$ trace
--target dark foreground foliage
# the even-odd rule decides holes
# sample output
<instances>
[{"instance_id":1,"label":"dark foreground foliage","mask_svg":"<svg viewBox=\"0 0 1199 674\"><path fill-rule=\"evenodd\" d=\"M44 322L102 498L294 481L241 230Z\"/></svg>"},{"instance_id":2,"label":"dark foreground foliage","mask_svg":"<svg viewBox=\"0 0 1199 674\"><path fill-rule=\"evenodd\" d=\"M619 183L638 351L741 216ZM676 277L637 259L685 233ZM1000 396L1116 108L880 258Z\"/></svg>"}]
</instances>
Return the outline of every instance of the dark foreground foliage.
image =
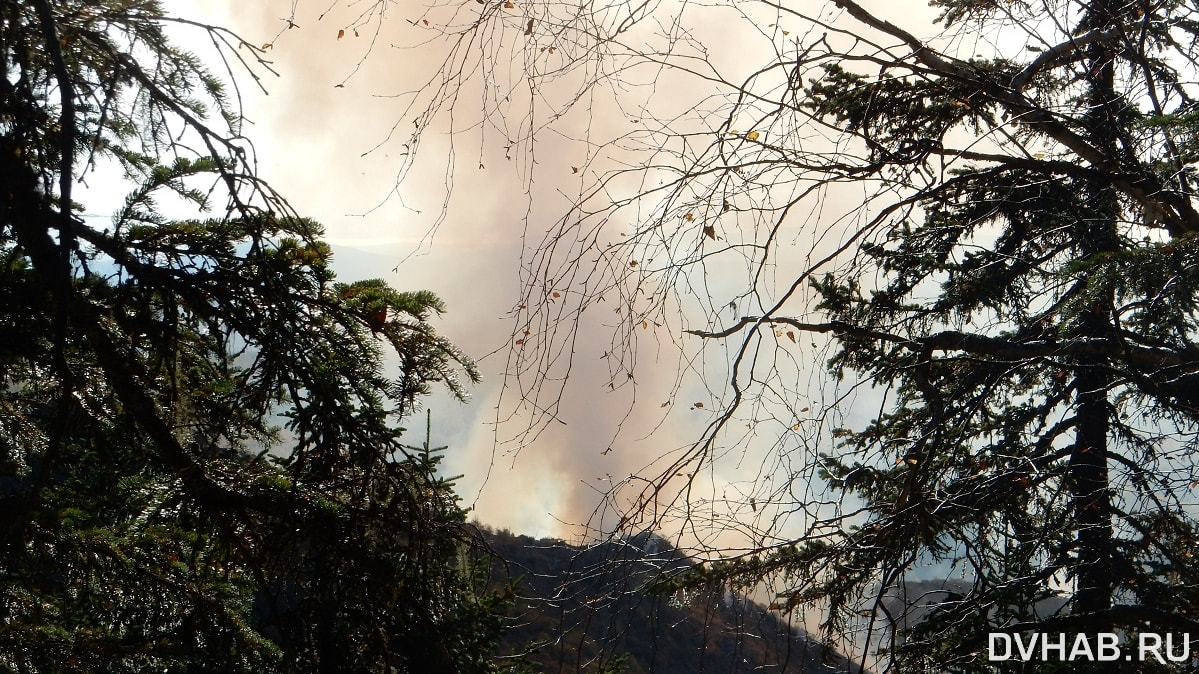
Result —
<instances>
[{"instance_id":1,"label":"dark foreground foliage","mask_svg":"<svg viewBox=\"0 0 1199 674\"><path fill-rule=\"evenodd\" d=\"M497 598L482 594L471 564L475 540L449 483L437 476L438 453L401 442L401 423L430 385L440 381L461 396L460 380L476 379L474 365L434 331L428 320L444 308L430 292L397 292L381 282L337 283L319 225L298 216L255 175L251 150L222 80L166 38L166 26L197 30L229 67L256 67L257 50L224 30L167 17L161 4L144 0L77 1L4 0L0 7L0 436L0 672L486 672L498 637ZM72 193L94 169L127 179L129 195L111 221L86 220ZM168 218L159 203L188 206L203 219Z\"/></svg>"}]
</instances>

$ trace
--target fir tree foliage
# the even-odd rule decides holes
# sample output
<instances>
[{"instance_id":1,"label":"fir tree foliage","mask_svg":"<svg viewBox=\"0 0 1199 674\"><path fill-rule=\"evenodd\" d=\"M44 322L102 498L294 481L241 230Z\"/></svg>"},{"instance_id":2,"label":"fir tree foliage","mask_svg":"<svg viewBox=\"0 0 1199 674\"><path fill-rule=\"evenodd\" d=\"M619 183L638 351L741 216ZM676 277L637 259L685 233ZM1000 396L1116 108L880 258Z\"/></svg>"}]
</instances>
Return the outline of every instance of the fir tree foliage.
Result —
<instances>
[{"instance_id":1,"label":"fir tree foliage","mask_svg":"<svg viewBox=\"0 0 1199 674\"><path fill-rule=\"evenodd\" d=\"M429 323L445 306L431 292L398 292L380 281L338 283L318 224L295 214L257 175L230 84L265 69L261 50L224 30L168 15L163 4L147 0L5 0L0 12L0 376L0 670L19 672L245 671L410 672L486 672L499 635L497 600L472 568L477 545L449 481L438 475L439 450L404 443L402 423L434 383L461 397L478 376L474 364ZM86 221L72 189L95 168L125 173L131 193L107 226ZM196 29L215 45L230 71L218 77L197 57L168 41L166 25ZM167 200L192 204L196 219L171 219L158 204Z\"/></svg>"},{"instance_id":2,"label":"fir tree foliage","mask_svg":"<svg viewBox=\"0 0 1199 674\"><path fill-rule=\"evenodd\" d=\"M889 392L884 410L866 427L837 431L835 447L821 451L819 476L859 514L824 522L820 535L702 571L696 578L723 582L783 575L788 606L823 603L828 634L843 634L865 621L870 643L896 671L993 671L984 649L990 631L1084 633L1195 632L1195 461L1199 411L1197 324L1199 233L1191 143L1195 105L1195 9L1182 2L937 2L946 31L960 36L989 31L1030 44L1019 57L979 59L936 50L853 2L838 2L854 19L905 46L868 59L870 70L847 54L826 53L794 110L863 151L848 178L889 183L891 198L876 198L852 268L810 277L819 324L775 313L742 324L832 333L831 370ZM969 580L966 591L897 608L911 573L931 565ZM1139 665L1148 671L1171 670L1156 662Z\"/></svg>"}]
</instances>

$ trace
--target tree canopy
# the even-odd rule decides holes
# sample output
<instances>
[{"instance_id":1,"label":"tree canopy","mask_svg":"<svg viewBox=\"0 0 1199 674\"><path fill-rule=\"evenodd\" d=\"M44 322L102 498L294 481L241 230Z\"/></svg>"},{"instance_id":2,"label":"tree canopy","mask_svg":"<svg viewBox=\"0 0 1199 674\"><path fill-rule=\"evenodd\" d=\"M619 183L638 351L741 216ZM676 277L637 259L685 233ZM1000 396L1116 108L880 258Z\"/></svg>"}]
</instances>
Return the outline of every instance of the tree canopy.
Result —
<instances>
[{"instance_id":1,"label":"tree canopy","mask_svg":"<svg viewBox=\"0 0 1199 674\"><path fill-rule=\"evenodd\" d=\"M598 0L577 6L535 1L463 10L435 5L425 22L457 46L444 70L528 87L528 100L497 99L484 108L485 119L505 135L505 152L526 151L529 166L548 126L570 138L565 122L580 105L630 121L605 143L600 120L573 138L587 151L583 191L526 261L527 289L516 306L510 371L514 390L550 420L555 406L545 380L566 381L588 309L605 306L611 331L612 388L637 383L640 334L683 349L676 392L711 391L717 408L690 447L615 489L626 522L675 516L693 531L721 507L750 533L748 550L690 574L693 583L775 583L783 610L815 606L831 639L855 634L864 659L905 671L991 671L984 651L988 632L1195 632L1196 435L1199 412L1198 214L1195 197L1196 67L1199 16L1191 3L1111 0L933 0L937 25L904 25L899 7L839 0L829 3L632 3ZM744 459L754 446L763 464L739 505L714 496L698 475L712 476L728 453ZM895 602L928 574L964 581L920 600ZM421 118L453 104L451 77L417 109ZM747 38L731 56L710 30L713 23ZM482 58L463 46L505 44L504 58Z\"/></svg>"},{"instance_id":2,"label":"tree canopy","mask_svg":"<svg viewBox=\"0 0 1199 674\"><path fill-rule=\"evenodd\" d=\"M495 596L484 591L470 561L475 540L451 486L437 471L438 451L406 440L401 424L432 385L443 384L461 398L478 375L473 362L435 331L430 321L445 308L432 292L398 292L381 281L338 283L319 224L299 216L256 173L253 147L243 134L236 87L267 69L261 50L224 29L170 14L152 0L0 1L0 370L0 669L7 671L171 671L484 672L498 667L488 658L500 635ZM78 184L105 175L124 178L130 194L107 223L85 219ZM215 48L208 60L227 68L217 72L169 36L192 30Z\"/></svg>"}]
</instances>

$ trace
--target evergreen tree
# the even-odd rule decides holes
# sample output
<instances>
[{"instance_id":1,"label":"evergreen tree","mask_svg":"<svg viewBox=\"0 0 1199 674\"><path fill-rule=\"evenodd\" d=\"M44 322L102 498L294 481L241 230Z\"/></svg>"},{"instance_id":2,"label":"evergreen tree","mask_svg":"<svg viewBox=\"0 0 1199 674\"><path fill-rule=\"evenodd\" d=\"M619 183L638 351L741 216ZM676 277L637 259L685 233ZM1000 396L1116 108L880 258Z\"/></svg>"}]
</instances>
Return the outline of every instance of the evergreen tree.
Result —
<instances>
[{"instance_id":1,"label":"evergreen tree","mask_svg":"<svg viewBox=\"0 0 1199 674\"><path fill-rule=\"evenodd\" d=\"M403 444L401 423L432 384L442 382L458 395L478 376L472 362L436 333L428 321L445 308L431 292L397 292L381 282L337 283L318 224L298 216L254 174L251 150L221 79L166 38L167 23L199 29L219 48L225 62L259 68L261 51L221 29L171 17L153 0L3 0L0 14L0 374L0 670L18 672L249 671L400 672L485 672L497 668L488 658L500 634L495 601L471 566L475 540L449 482L437 475L438 452ZM72 190L94 168L124 173L134 187L106 228L84 221ZM163 199L186 202L201 213L224 201L223 212L209 218L171 219L157 205Z\"/></svg>"},{"instance_id":2,"label":"evergreen tree","mask_svg":"<svg viewBox=\"0 0 1199 674\"><path fill-rule=\"evenodd\" d=\"M829 365L838 377L853 376L889 393L882 412L865 428L838 430L836 448L821 452L818 475L859 514L826 519L817 535L708 571L719 580L785 575L788 605L826 601L830 633L841 633L865 616L867 630L897 671L992 671L985 650L991 631L1068 633L1067 656L1081 632L1097 654L1096 633L1193 632L1199 578L1190 559L1195 549L1194 455L1199 419L1197 324L1199 230L1192 151L1194 8L1177 2L1147 3L1100 0L1040 4L943 0L941 21L951 35L992 34L1029 44L1025 57L977 58L936 50L851 1L837 3L858 21L903 44L865 70L846 53L825 54L794 107L862 155L841 154L837 179L884 183L893 198L876 197L849 269L808 275L821 320L805 320L777 311L743 319L732 329L830 333L835 339ZM904 601L908 573L929 565L964 577L966 584ZM1085 649L1070 670L1126 668L1127 663L1088 664ZM1185 668L1153 661L1137 665L1146 672ZM1064 664L1029 665L1057 672Z\"/></svg>"}]
</instances>

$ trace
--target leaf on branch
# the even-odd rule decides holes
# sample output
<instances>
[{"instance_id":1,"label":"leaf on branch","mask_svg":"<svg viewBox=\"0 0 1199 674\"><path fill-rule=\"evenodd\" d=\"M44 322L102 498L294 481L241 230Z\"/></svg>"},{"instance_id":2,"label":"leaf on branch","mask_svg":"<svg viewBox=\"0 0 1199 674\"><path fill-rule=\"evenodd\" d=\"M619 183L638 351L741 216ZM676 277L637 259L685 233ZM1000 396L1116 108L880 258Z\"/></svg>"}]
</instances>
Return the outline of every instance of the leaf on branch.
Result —
<instances>
[{"instance_id":1,"label":"leaf on branch","mask_svg":"<svg viewBox=\"0 0 1199 674\"><path fill-rule=\"evenodd\" d=\"M715 240L716 236L714 226L710 225L705 225L703 228L703 234L709 238Z\"/></svg>"},{"instance_id":2,"label":"leaf on branch","mask_svg":"<svg viewBox=\"0 0 1199 674\"><path fill-rule=\"evenodd\" d=\"M750 141L754 141L758 140L760 136L759 132L755 131L751 131L746 134L746 139Z\"/></svg>"},{"instance_id":3,"label":"leaf on branch","mask_svg":"<svg viewBox=\"0 0 1199 674\"><path fill-rule=\"evenodd\" d=\"M344 37L345 33L344 29L339 29L337 36L338 41Z\"/></svg>"},{"instance_id":4,"label":"leaf on branch","mask_svg":"<svg viewBox=\"0 0 1199 674\"><path fill-rule=\"evenodd\" d=\"M792 331L787 331L786 335L794 344L796 341L795 333Z\"/></svg>"},{"instance_id":5,"label":"leaf on branch","mask_svg":"<svg viewBox=\"0 0 1199 674\"><path fill-rule=\"evenodd\" d=\"M694 216L693 213L688 213L684 215L684 220L689 222L694 220Z\"/></svg>"}]
</instances>

